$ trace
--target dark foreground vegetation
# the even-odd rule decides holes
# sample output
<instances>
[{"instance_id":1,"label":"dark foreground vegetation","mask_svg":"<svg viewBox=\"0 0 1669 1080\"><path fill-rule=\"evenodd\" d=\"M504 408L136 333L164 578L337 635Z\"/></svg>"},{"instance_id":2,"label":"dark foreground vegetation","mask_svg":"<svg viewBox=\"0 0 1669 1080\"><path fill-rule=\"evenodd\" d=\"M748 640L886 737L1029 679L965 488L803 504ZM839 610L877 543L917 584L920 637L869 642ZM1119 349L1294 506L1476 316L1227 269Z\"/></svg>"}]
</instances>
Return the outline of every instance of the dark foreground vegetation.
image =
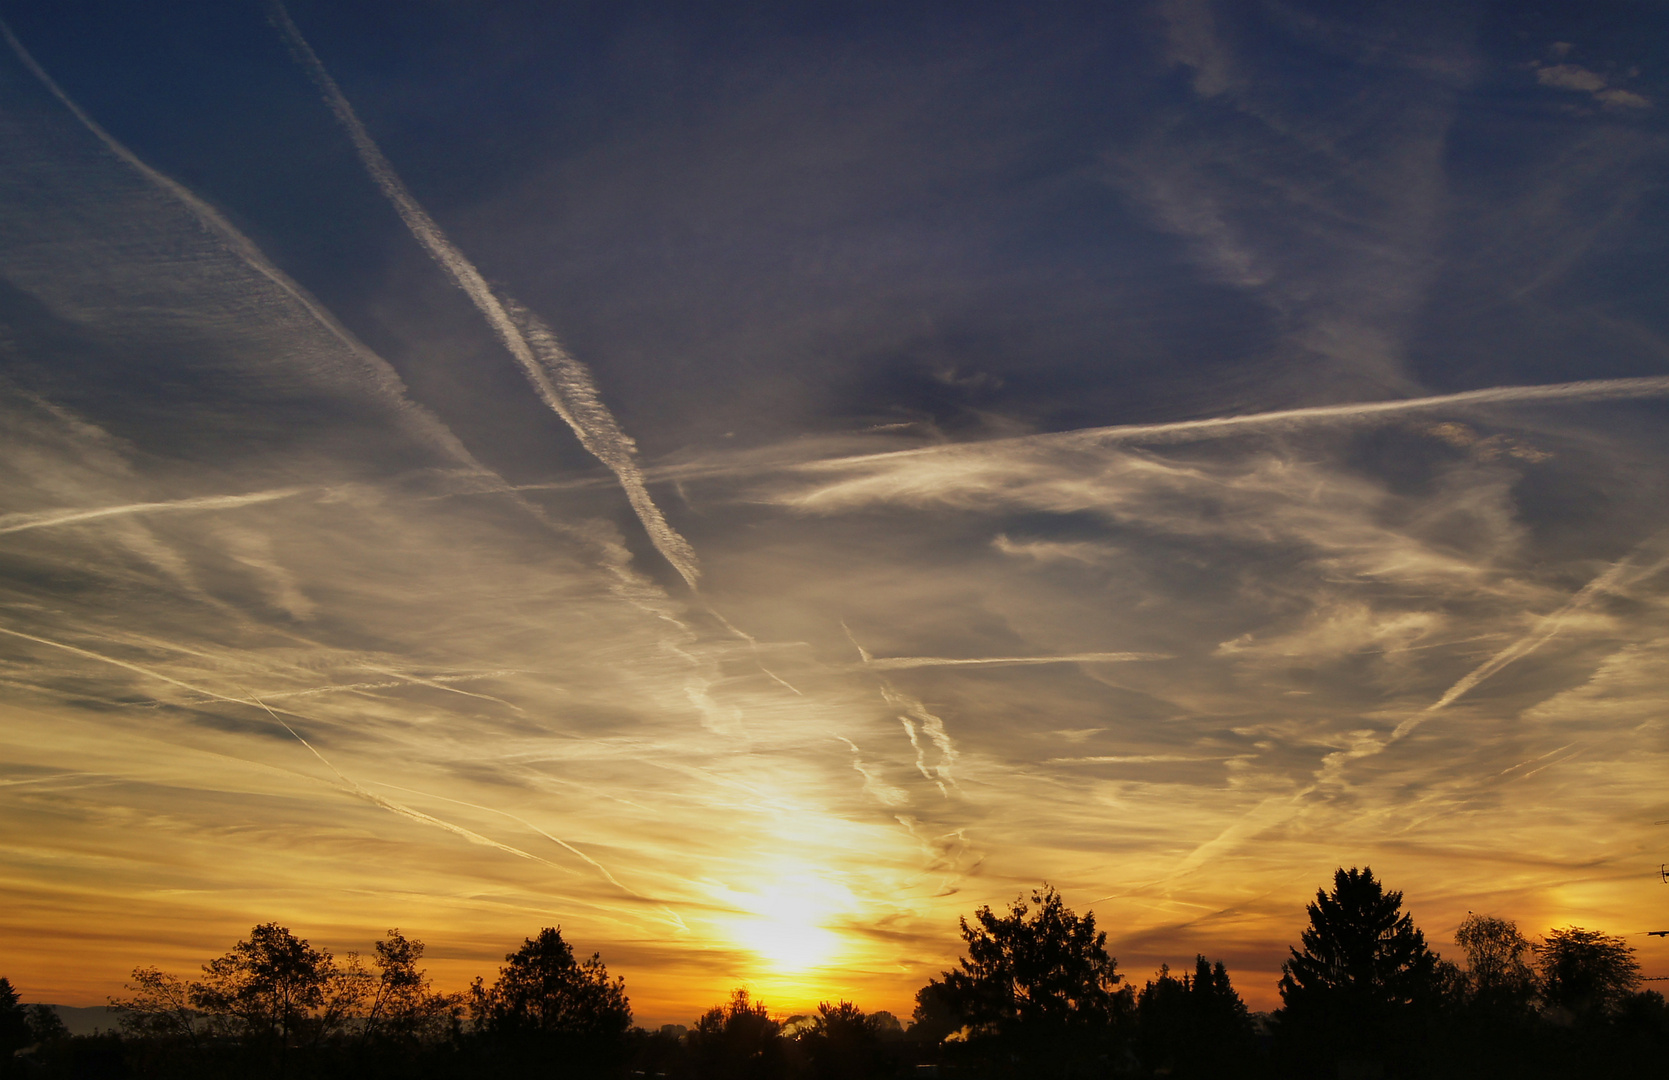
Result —
<instances>
[{"instance_id":1,"label":"dark foreground vegetation","mask_svg":"<svg viewBox=\"0 0 1669 1080\"><path fill-rule=\"evenodd\" d=\"M998 913L984 907L960 924L967 955L919 991L911 1025L845 1002L823 1004L813 1014L780 1018L740 989L692 1023L650 1031L633 1026L623 980L611 978L599 956L579 959L557 929L546 928L511 954L491 985L478 978L465 994L437 993L420 967L423 944L392 929L367 957L335 958L273 923L262 924L189 981L150 967L134 970L126 997L111 1000L121 1031L72 1038L48 1006L23 1006L8 981L0 978L0 1076L50 1078L484 1078L562 1077L661 1080L861 1080L865 1078L1320 1077L1350 1080L1405 1078L1669 1076L1669 1010L1660 994L1645 991L1631 948L1617 937L1572 926L1528 942L1507 919L1470 915L1456 935L1464 966L1441 959L1369 869L1341 871L1308 908L1309 922L1282 973L1280 1009L1268 1016L1248 1014L1224 966L1200 956L1178 977L1165 968L1138 990L1120 976L1092 913L1079 917L1047 886Z\"/></svg>"}]
</instances>

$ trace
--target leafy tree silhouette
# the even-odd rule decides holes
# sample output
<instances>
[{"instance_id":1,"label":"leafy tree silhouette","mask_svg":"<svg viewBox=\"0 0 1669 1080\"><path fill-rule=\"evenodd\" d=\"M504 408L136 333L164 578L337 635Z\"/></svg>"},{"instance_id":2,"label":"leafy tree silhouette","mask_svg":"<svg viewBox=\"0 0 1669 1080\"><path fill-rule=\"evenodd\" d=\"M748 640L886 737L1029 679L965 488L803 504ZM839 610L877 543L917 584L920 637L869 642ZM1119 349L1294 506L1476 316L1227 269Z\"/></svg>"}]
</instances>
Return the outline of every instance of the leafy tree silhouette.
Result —
<instances>
[{"instance_id":1,"label":"leafy tree silhouette","mask_svg":"<svg viewBox=\"0 0 1669 1080\"><path fill-rule=\"evenodd\" d=\"M110 1008L120 1014L120 1024L123 1030L137 1038L166 1042L178 1042L196 1051L200 1045L201 1014L192 1004L192 987L183 980L154 967L134 969L125 988L133 993L131 997L109 997Z\"/></svg>"},{"instance_id":2,"label":"leafy tree silhouette","mask_svg":"<svg viewBox=\"0 0 1669 1080\"><path fill-rule=\"evenodd\" d=\"M498 980L488 989L478 977L472 986L470 1007L476 1029L499 1034L556 1033L580 1036L621 1037L630 1026L631 1014L623 979L611 980L599 954L578 962L570 945L561 936L560 928L546 928L516 951L507 955Z\"/></svg>"},{"instance_id":3,"label":"leafy tree silhouette","mask_svg":"<svg viewBox=\"0 0 1669 1080\"><path fill-rule=\"evenodd\" d=\"M1466 991L1474 1008L1504 1016L1523 1013L1535 992L1535 976L1524 958L1531 950L1531 944L1521 935L1515 922L1488 915L1469 914L1456 930L1455 940L1465 954L1467 961L1465 975Z\"/></svg>"},{"instance_id":4,"label":"leafy tree silhouette","mask_svg":"<svg viewBox=\"0 0 1669 1080\"><path fill-rule=\"evenodd\" d=\"M706 1080L768 1080L786 1075L788 1064L781 1024L771 1018L765 1004L751 999L747 989L737 988L727 1003L715 1006L702 1015L687 1035L689 1051L698 1076Z\"/></svg>"},{"instance_id":5,"label":"leafy tree silhouette","mask_svg":"<svg viewBox=\"0 0 1669 1080\"><path fill-rule=\"evenodd\" d=\"M883 1041L884 1019L891 1019L887 1013L868 1014L850 1002L842 1001L836 1004L821 1002L798 1041L809 1061L811 1074L817 1080L862 1080L896 1071L896 1061Z\"/></svg>"},{"instance_id":6,"label":"leafy tree silhouette","mask_svg":"<svg viewBox=\"0 0 1669 1080\"><path fill-rule=\"evenodd\" d=\"M946 972L918 994L918 1015L931 1008L959 1021L973 1041L995 1042L991 1055L997 1059L1026 1059L1037 1072L1071 1072L1109 1052L1120 1022L1132 1009L1130 989L1121 987L1115 961L1105 950L1105 933L1097 930L1093 912L1080 917L1066 907L1057 890L1046 884L1031 893L1031 904L1018 897L1003 916L984 906L977 911L972 925L965 917L958 922L968 951L956 970Z\"/></svg>"},{"instance_id":7,"label":"leafy tree silhouette","mask_svg":"<svg viewBox=\"0 0 1669 1080\"><path fill-rule=\"evenodd\" d=\"M372 962L375 974L366 973L367 986L361 1021L360 1044L382 1039L421 1040L443 1035L455 1024L461 1012L461 996L435 993L425 972L417 966L426 948L422 941L406 937L396 928L375 944Z\"/></svg>"},{"instance_id":8,"label":"leafy tree silhouette","mask_svg":"<svg viewBox=\"0 0 1669 1080\"><path fill-rule=\"evenodd\" d=\"M39 1044L50 1043L69 1038L69 1030L53 1006L46 1004L34 1004L27 1007L26 1018L32 1042Z\"/></svg>"},{"instance_id":9,"label":"leafy tree silhouette","mask_svg":"<svg viewBox=\"0 0 1669 1080\"><path fill-rule=\"evenodd\" d=\"M1301 934L1302 951L1291 949L1278 987L1283 1000L1279 1025L1289 1044L1315 1056L1340 1061L1343 1071L1356 1067L1342 1063L1383 1061L1393 1046L1402 1047L1423 1006L1434 1003L1439 962L1408 914L1401 913L1402 892L1385 890L1368 867L1336 870L1332 892L1318 891L1315 902L1307 906L1310 924ZM1366 1064L1362 1071L1371 1072L1375 1066Z\"/></svg>"},{"instance_id":10,"label":"leafy tree silhouette","mask_svg":"<svg viewBox=\"0 0 1669 1080\"><path fill-rule=\"evenodd\" d=\"M1639 965L1633 958L1633 949L1622 938L1577 927L1551 930L1534 946L1540 975L1540 992L1545 1005L1566 1011L1578 1018L1602 1017L1616 1012L1641 981Z\"/></svg>"},{"instance_id":11,"label":"leafy tree silhouette","mask_svg":"<svg viewBox=\"0 0 1669 1080\"><path fill-rule=\"evenodd\" d=\"M211 1018L211 1030L257 1048L266 1043L275 1047L278 1071L284 1073L291 1048L305 1040L316 1043L342 1020L352 1006L357 987L351 976L345 981L329 950L316 949L277 923L258 924L226 954L204 965L204 980L190 985L190 1003Z\"/></svg>"}]
</instances>

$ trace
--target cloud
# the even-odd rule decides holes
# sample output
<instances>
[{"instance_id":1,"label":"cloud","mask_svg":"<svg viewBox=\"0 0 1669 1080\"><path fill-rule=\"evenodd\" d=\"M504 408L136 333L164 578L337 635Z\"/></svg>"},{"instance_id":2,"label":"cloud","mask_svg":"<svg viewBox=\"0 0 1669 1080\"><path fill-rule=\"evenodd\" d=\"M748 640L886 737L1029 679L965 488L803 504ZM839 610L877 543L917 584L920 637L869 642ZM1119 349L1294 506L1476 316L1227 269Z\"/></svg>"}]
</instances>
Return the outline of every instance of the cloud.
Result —
<instances>
[{"instance_id":1,"label":"cloud","mask_svg":"<svg viewBox=\"0 0 1669 1080\"><path fill-rule=\"evenodd\" d=\"M1638 93L1610 85L1606 77L1579 65L1563 63L1554 65L1539 66L1535 68L1537 82L1544 86L1588 94L1605 105L1633 109L1649 108L1652 101Z\"/></svg>"},{"instance_id":2,"label":"cloud","mask_svg":"<svg viewBox=\"0 0 1669 1080\"><path fill-rule=\"evenodd\" d=\"M1214 97L1234 86L1233 63L1231 52L1217 35L1210 5L1204 0L1164 0L1160 9L1165 21L1171 62L1192 68L1194 89L1203 97Z\"/></svg>"}]
</instances>

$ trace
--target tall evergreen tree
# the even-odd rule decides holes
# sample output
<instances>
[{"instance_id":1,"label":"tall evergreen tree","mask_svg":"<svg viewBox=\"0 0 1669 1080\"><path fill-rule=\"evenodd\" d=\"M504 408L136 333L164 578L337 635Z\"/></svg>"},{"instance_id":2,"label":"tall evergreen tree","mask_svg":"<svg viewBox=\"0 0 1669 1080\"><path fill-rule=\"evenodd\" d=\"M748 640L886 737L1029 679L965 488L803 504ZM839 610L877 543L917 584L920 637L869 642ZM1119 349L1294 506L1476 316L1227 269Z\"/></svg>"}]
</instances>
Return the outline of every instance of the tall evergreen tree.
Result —
<instances>
[{"instance_id":1,"label":"tall evergreen tree","mask_svg":"<svg viewBox=\"0 0 1669 1080\"><path fill-rule=\"evenodd\" d=\"M1383 1059L1394 1046L1406 1046L1406 1036L1418 1022L1422 1007L1434 1003L1439 962L1408 914L1401 912L1402 892L1385 890L1368 867L1336 870L1332 892L1318 890L1315 902L1307 906L1310 924L1301 934L1302 951L1292 948L1279 987L1283 1003L1279 1019L1289 1042L1326 1058Z\"/></svg>"},{"instance_id":2,"label":"tall evergreen tree","mask_svg":"<svg viewBox=\"0 0 1669 1080\"><path fill-rule=\"evenodd\" d=\"M30 1044L31 1037L26 1008L20 1001L18 993L6 977L0 977L0 1065L9 1062L14 1052Z\"/></svg>"}]
</instances>

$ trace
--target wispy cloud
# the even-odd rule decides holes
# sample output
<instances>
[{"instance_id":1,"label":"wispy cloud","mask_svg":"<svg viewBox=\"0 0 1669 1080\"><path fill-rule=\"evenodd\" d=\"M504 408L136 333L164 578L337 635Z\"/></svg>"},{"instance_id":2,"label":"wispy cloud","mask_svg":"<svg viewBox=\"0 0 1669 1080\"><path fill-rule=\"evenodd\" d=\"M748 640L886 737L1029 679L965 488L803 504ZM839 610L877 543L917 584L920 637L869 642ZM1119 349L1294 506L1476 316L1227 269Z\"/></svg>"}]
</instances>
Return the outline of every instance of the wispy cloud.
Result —
<instances>
[{"instance_id":1,"label":"wispy cloud","mask_svg":"<svg viewBox=\"0 0 1669 1080\"><path fill-rule=\"evenodd\" d=\"M1632 109L1645 109L1651 106L1651 100L1636 92L1611 85L1605 76L1577 64L1562 63L1536 67L1536 82L1544 86L1587 94L1604 105Z\"/></svg>"}]
</instances>

